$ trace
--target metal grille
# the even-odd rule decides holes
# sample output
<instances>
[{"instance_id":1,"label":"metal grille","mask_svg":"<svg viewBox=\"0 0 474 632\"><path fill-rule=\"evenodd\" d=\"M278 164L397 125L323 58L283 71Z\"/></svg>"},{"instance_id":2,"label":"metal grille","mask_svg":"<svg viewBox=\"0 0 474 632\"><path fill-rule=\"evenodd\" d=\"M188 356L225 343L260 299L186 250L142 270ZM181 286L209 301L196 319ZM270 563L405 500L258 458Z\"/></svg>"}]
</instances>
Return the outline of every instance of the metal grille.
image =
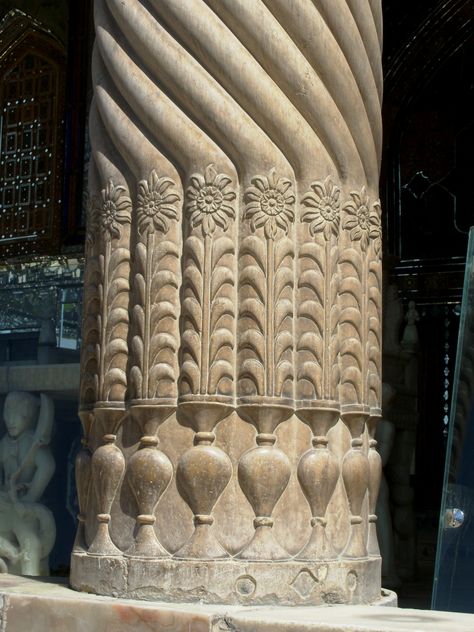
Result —
<instances>
[{"instance_id":1,"label":"metal grille","mask_svg":"<svg viewBox=\"0 0 474 632\"><path fill-rule=\"evenodd\" d=\"M54 116L51 97L56 93L57 74L48 61L28 53L4 78L3 103L1 120L0 181L1 209L0 214L0 239L5 240L28 240L46 237L51 230L52 215L50 211L53 191L53 138L52 129L54 122Z\"/></svg>"}]
</instances>

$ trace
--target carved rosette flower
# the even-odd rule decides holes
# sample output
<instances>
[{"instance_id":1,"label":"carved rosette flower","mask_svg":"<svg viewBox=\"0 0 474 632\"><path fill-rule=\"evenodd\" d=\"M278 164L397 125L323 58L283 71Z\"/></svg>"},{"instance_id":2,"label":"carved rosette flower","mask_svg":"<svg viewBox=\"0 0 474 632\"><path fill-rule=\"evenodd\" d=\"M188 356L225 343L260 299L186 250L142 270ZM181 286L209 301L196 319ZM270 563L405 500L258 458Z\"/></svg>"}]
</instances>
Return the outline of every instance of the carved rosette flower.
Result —
<instances>
[{"instance_id":1,"label":"carved rosette flower","mask_svg":"<svg viewBox=\"0 0 474 632\"><path fill-rule=\"evenodd\" d=\"M131 217L132 202L124 186L115 186L111 178L105 188L101 192L101 196L99 209L99 218L100 226L105 235L111 238L120 238L121 234L120 225L130 223Z\"/></svg>"},{"instance_id":2,"label":"carved rosette flower","mask_svg":"<svg viewBox=\"0 0 474 632\"><path fill-rule=\"evenodd\" d=\"M369 241L369 238L373 237L377 228L380 224L379 217L374 205L370 208L369 198L363 186L360 192L350 192L351 201L346 203L344 209L348 216L343 225L343 229L350 230L350 238L354 241L360 241L361 250L366 252Z\"/></svg>"},{"instance_id":3,"label":"carved rosette flower","mask_svg":"<svg viewBox=\"0 0 474 632\"><path fill-rule=\"evenodd\" d=\"M178 220L178 210L175 203L179 201L180 197L172 188L176 184L168 177L159 177L154 169L147 180L141 180L138 185L137 204L137 213L138 231L140 235L152 232L156 229L164 234L168 233L169 227L169 220Z\"/></svg>"},{"instance_id":4,"label":"carved rosette flower","mask_svg":"<svg viewBox=\"0 0 474 632\"><path fill-rule=\"evenodd\" d=\"M323 182L312 182L311 187L312 191L308 193L302 198L302 203L309 209L302 213L301 220L309 223L309 230L311 235L322 232L326 241L330 240L331 234L338 235L340 220L340 188L332 182L329 175Z\"/></svg>"},{"instance_id":5,"label":"carved rosette flower","mask_svg":"<svg viewBox=\"0 0 474 632\"><path fill-rule=\"evenodd\" d=\"M266 238L275 240L278 228L281 228L287 235L290 224L294 222L294 211L293 206L296 199L290 189L292 185L291 179L276 176L275 169L271 169L268 176L255 176L251 181L253 185L248 188L245 193L246 207L244 218L250 220L253 232L263 225Z\"/></svg>"},{"instance_id":6,"label":"carved rosette flower","mask_svg":"<svg viewBox=\"0 0 474 632\"><path fill-rule=\"evenodd\" d=\"M213 235L217 225L225 231L228 226L229 220L235 218L235 211L230 203L236 198L235 192L229 189L231 178L224 174L218 174L212 163L205 170L204 176L200 174L193 174L190 178L191 183L187 189L187 199L186 210L189 214L192 227L202 226L203 236Z\"/></svg>"}]
</instances>

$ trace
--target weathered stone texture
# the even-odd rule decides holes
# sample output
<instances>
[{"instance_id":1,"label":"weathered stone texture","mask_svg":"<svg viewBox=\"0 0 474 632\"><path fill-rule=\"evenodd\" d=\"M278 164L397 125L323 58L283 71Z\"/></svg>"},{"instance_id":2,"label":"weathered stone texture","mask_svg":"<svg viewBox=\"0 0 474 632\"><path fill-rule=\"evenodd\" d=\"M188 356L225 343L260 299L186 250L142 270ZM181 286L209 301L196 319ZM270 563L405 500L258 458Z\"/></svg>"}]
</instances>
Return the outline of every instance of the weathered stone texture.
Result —
<instances>
[{"instance_id":1,"label":"weathered stone texture","mask_svg":"<svg viewBox=\"0 0 474 632\"><path fill-rule=\"evenodd\" d=\"M90 120L92 153L80 411L86 440L77 464L81 524L72 559L72 585L78 589L125 596L232 603L365 603L380 596L380 560L376 539L374 510L381 468L372 437L380 411L381 230L378 185L381 138L381 9L379 1L319 0L210 0L206 3L187 0L95 0L96 41L93 65L95 91Z\"/></svg>"}]
</instances>

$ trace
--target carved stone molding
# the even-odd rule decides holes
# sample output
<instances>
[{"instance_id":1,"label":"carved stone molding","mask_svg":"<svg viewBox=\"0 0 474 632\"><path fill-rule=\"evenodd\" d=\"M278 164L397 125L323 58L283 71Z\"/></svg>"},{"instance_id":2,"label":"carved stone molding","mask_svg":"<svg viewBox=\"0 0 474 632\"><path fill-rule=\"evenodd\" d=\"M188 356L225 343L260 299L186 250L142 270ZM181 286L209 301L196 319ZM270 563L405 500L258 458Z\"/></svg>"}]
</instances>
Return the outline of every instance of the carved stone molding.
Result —
<instances>
[{"instance_id":1,"label":"carved stone molding","mask_svg":"<svg viewBox=\"0 0 474 632\"><path fill-rule=\"evenodd\" d=\"M380 563L375 536L375 502L380 476L373 434L380 411L381 228L377 186L380 148L380 2L330 1L192 0L95 0L96 42L93 62L94 96L90 120L92 149L80 406L87 448L78 459L80 528L72 560L71 583L78 589L143 598L253 604L321 604L330 599L346 603L368 603L380 595Z\"/></svg>"}]
</instances>

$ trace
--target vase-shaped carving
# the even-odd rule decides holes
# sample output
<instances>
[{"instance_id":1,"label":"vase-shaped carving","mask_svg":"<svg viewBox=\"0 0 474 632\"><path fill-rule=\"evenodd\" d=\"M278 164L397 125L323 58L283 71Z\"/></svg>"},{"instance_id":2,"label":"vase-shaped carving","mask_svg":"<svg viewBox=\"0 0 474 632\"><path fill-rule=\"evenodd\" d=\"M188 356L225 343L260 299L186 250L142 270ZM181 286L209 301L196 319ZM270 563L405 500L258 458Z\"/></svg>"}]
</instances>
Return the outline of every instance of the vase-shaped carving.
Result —
<instances>
[{"instance_id":1,"label":"vase-shaped carving","mask_svg":"<svg viewBox=\"0 0 474 632\"><path fill-rule=\"evenodd\" d=\"M96 427L101 428L103 444L94 451L91 461L92 478L96 495L98 508L97 519L98 524L96 534L87 552L92 555L105 556L121 555L121 552L112 541L110 534L111 507L123 478L125 470L125 460L121 450L115 445L116 433L125 414L123 409L108 407L95 407L94 412Z\"/></svg>"},{"instance_id":2,"label":"vase-shaped carving","mask_svg":"<svg viewBox=\"0 0 474 632\"><path fill-rule=\"evenodd\" d=\"M313 447L303 454L298 465L298 478L311 509L311 524L313 528L309 541L299 554L297 559L332 559L337 555L326 535L326 511L336 486L339 474L338 460L328 448L327 432L339 420L340 408L337 401L339 378L338 355L339 343L338 330L339 308L337 299L339 278L337 267L341 203L340 188L329 175L324 181L313 181L301 201L304 208L301 213L298 228L297 320L296 324L297 350L296 415L311 428Z\"/></svg>"},{"instance_id":3,"label":"vase-shaped carving","mask_svg":"<svg viewBox=\"0 0 474 632\"><path fill-rule=\"evenodd\" d=\"M76 457L75 464L75 474L78 504L79 505L78 524L73 549L76 551L83 551L87 549L85 533L85 527L86 515L91 484L91 453L89 447L89 440L91 428L93 421L93 412L84 410L79 412L80 417L83 430L83 436L81 440L81 448Z\"/></svg>"},{"instance_id":4,"label":"vase-shaped carving","mask_svg":"<svg viewBox=\"0 0 474 632\"><path fill-rule=\"evenodd\" d=\"M294 409L293 323L294 319L294 207L295 199L293 181L272 168L267 175L258 175L252 178L244 196L246 203L239 256L239 298L240 316L238 324L238 414L257 428L256 447L248 451L241 457L238 468L239 483L255 514L253 538L239 555L242 559L288 559L288 554L275 538L272 529L274 508L287 486L290 475L290 463L284 452L275 446L276 438L275 431L278 425L292 416Z\"/></svg>"},{"instance_id":5,"label":"vase-shaped carving","mask_svg":"<svg viewBox=\"0 0 474 632\"><path fill-rule=\"evenodd\" d=\"M378 495L382 477L382 459L377 449L377 442L375 438L376 427L380 417L379 416L371 415L368 422L369 440L369 450L368 454L369 470L368 498L369 504L368 531L368 556L375 557L381 556L377 537L377 521L376 508Z\"/></svg>"},{"instance_id":6,"label":"vase-shaped carving","mask_svg":"<svg viewBox=\"0 0 474 632\"><path fill-rule=\"evenodd\" d=\"M137 503L138 513L136 520L136 533L134 542L125 554L129 556L157 558L169 556L167 552L158 540L154 526L156 521L155 510L161 497L171 481L173 474L173 469L170 460L158 447L159 441L157 436L158 428L175 410L174 406L146 403L148 404L135 404L129 409L133 419L142 430L139 449L133 454L128 463L127 474L133 494Z\"/></svg>"},{"instance_id":7,"label":"vase-shaped carving","mask_svg":"<svg viewBox=\"0 0 474 632\"><path fill-rule=\"evenodd\" d=\"M231 478L232 468L229 457L214 444L216 425L231 413L234 407L236 268L235 252L236 240L235 185L238 177L233 167L222 160L221 168L209 163L203 173L197 172L190 176L185 198L185 239L183 251L183 271L178 421L195 430L194 445L180 457L177 468L177 482L180 493L193 512L195 529L190 539L174 555L179 558L220 558L229 555L214 536L212 513L215 505Z\"/></svg>"},{"instance_id":8,"label":"vase-shaped carving","mask_svg":"<svg viewBox=\"0 0 474 632\"><path fill-rule=\"evenodd\" d=\"M291 473L289 460L285 453L276 446L275 428L292 414L292 410L285 407L275 407L265 406L242 406L239 410L239 414L257 428L256 447L246 451L239 461L238 472L239 483L255 514L254 524L255 532L251 540L237 556L244 559L267 560L289 559L289 555L276 539L272 529L274 522L272 515L277 502L287 487Z\"/></svg>"},{"instance_id":9,"label":"vase-shaped carving","mask_svg":"<svg viewBox=\"0 0 474 632\"><path fill-rule=\"evenodd\" d=\"M232 411L230 407L216 403L206 403L195 402L187 404L180 404L179 411L187 424L195 430L194 445L179 458L177 469L177 478L178 490L193 512L194 516L194 531L190 539L174 555L178 558L198 558L211 559L228 557L228 554L218 541L211 527L214 522L212 512L217 501L230 481L232 474L232 465L229 457L225 452L213 444L216 437L213 431L218 422Z\"/></svg>"},{"instance_id":10,"label":"vase-shaped carving","mask_svg":"<svg viewBox=\"0 0 474 632\"><path fill-rule=\"evenodd\" d=\"M367 556L367 536L362 513L362 509L369 484L369 461L363 450L363 441L362 436L369 411L361 405L360 410L342 413L342 419L350 431L351 437L351 447L344 457L342 463L342 476L350 511L350 527L349 538L341 556L348 558L362 558Z\"/></svg>"},{"instance_id":11,"label":"vase-shaped carving","mask_svg":"<svg viewBox=\"0 0 474 632\"><path fill-rule=\"evenodd\" d=\"M326 511L335 489L339 475L339 467L338 460L328 447L327 432L338 421L340 412L335 402L327 402L328 408L324 408L324 402L315 402L315 408L298 409L297 414L300 419L309 425L312 431L312 448L305 452L300 459L297 472L300 484L311 509L311 525L313 529L309 541L298 555L297 559L311 560L332 559L338 556L326 534Z\"/></svg>"}]
</instances>

